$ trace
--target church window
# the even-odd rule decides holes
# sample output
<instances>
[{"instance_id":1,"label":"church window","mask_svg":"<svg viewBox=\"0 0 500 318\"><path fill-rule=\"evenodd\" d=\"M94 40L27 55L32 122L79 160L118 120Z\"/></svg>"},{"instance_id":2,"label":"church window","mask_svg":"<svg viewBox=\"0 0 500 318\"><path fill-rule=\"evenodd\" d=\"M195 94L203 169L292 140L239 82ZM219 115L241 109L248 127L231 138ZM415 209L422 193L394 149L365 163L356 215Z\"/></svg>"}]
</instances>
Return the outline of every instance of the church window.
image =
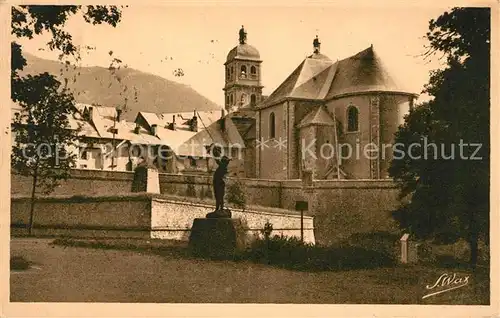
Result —
<instances>
[{"instance_id":1,"label":"church window","mask_svg":"<svg viewBox=\"0 0 500 318\"><path fill-rule=\"evenodd\" d=\"M229 104L230 101L229 96L228 94L226 97L226 104Z\"/></svg>"},{"instance_id":2,"label":"church window","mask_svg":"<svg viewBox=\"0 0 500 318\"><path fill-rule=\"evenodd\" d=\"M227 68L226 69L226 79L230 79L230 71L229 67Z\"/></svg>"},{"instance_id":3,"label":"church window","mask_svg":"<svg viewBox=\"0 0 500 318\"><path fill-rule=\"evenodd\" d=\"M250 100L251 106L255 106L256 104L256 96L257 95L253 94L251 96L251 102Z\"/></svg>"},{"instance_id":4,"label":"church window","mask_svg":"<svg viewBox=\"0 0 500 318\"><path fill-rule=\"evenodd\" d=\"M240 100L242 105L244 105L246 102L246 94L243 93L241 96Z\"/></svg>"},{"instance_id":5,"label":"church window","mask_svg":"<svg viewBox=\"0 0 500 318\"><path fill-rule=\"evenodd\" d=\"M246 74L247 70L246 66L244 65L242 65L241 68L241 72L242 74Z\"/></svg>"},{"instance_id":6,"label":"church window","mask_svg":"<svg viewBox=\"0 0 500 318\"><path fill-rule=\"evenodd\" d=\"M272 111L269 117L269 134L270 138L275 138L275 115Z\"/></svg>"},{"instance_id":7,"label":"church window","mask_svg":"<svg viewBox=\"0 0 500 318\"><path fill-rule=\"evenodd\" d=\"M233 103L233 94L231 94L230 97L230 103L228 104L232 105Z\"/></svg>"},{"instance_id":8,"label":"church window","mask_svg":"<svg viewBox=\"0 0 500 318\"><path fill-rule=\"evenodd\" d=\"M353 132L358 131L358 109L354 106L349 106L347 112L347 118L348 116L347 125L347 131L349 132Z\"/></svg>"}]
</instances>

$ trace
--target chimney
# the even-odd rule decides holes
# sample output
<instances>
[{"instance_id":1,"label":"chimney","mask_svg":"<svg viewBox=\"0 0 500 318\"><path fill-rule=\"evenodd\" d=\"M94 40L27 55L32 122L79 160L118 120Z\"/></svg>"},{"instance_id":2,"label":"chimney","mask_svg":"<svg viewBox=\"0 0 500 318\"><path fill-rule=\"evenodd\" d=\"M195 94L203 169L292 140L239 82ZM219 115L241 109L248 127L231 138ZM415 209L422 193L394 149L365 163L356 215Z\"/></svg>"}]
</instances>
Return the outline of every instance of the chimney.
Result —
<instances>
[{"instance_id":1,"label":"chimney","mask_svg":"<svg viewBox=\"0 0 500 318\"><path fill-rule=\"evenodd\" d=\"M156 136L157 132L157 124L152 124L151 127L151 131L153 136Z\"/></svg>"},{"instance_id":2,"label":"chimney","mask_svg":"<svg viewBox=\"0 0 500 318\"><path fill-rule=\"evenodd\" d=\"M122 109L116 108L116 121L119 122L120 122L121 119Z\"/></svg>"},{"instance_id":3,"label":"chimney","mask_svg":"<svg viewBox=\"0 0 500 318\"><path fill-rule=\"evenodd\" d=\"M169 125L169 128L174 131L176 130L176 126L175 119L176 115L173 115L172 123Z\"/></svg>"},{"instance_id":4,"label":"chimney","mask_svg":"<svg viewBox=\"0 0 500 318\"><path fill-rule=\"evenodd\" d=\"M94 113L94 109L91 105L89 108L88 106L88 120L92 122L93 120Z\"/></svg>"},{"instance_id":5,"label":"chimney","mask_svg":"<svg viewBox=\"0 0 500 318\"><path fill-rule=\"evenodd\" d=\"M226 128L225 130L226 126L225 128L226 125L225 124L225 119L223 118L222 117L219 121L220 129L222 132L225 132Z\"/></svg>"},{"instance_id":6,"label":"chimney","mask_svg":"<svg viewBox=\"0 0 500 318\"><path fill-rule=\"evenodd\" d=\"M198 120L196 114L195 114L191 120L190 123L190 127L191 131L196 132L198 131Z\"/></svg>"},{"instance_id":7,"label":"chimney","mask_svg":"<svg viewBox=\"0 0 500 318\"><path fill-rule=\"evenodd\" d=\"M139 134L140 128L139 124L136 123L136 125L134 129L134 133L137 134Z\"/></svg>"}]
</instances>

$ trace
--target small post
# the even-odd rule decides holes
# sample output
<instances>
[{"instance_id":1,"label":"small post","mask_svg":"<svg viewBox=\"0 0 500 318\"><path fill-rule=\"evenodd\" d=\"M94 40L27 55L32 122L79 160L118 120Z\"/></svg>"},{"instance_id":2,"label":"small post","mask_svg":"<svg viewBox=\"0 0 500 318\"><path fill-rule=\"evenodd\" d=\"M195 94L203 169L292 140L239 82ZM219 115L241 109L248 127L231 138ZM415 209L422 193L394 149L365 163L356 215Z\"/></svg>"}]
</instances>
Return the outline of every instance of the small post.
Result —
<instances>
[{"instance_id":1,"label":"small post","mask_svg":"<svg viewBox=\"0 0 500 318\"><path fill-rule=\"evenodd\" d=\"M401 263L406 264L408 263L408 243L409 235L410 234L406 233L401 237L400 241L401 245Z\"/></svg>"},{"instance_id":2,"label":"small post","mask_svg":"<svg viewBox=\"0 0 500 318\"><path fill-rule=\"evenodd\" d=\"M300 220L301 224L301 230L300 228L301 234L301 242L304 242L304 227L303 223L304 211L307 211L308 209L308 202L306 201L296 201L296 210L300 211L300 216L301 216Z\"/></svg>"}]
</instances>

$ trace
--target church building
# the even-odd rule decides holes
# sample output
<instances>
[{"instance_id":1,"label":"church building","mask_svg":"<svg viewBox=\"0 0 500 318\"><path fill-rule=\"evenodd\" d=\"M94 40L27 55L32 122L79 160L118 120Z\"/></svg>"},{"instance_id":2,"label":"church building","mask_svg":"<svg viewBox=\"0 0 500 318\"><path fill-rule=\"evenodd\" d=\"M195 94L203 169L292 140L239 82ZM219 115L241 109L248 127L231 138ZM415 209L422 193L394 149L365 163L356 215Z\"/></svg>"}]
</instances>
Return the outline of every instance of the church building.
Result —
<instances>
[{"instance_id":1,"label":"church building","mask_svg":"<svg viewBox=\"0 0 500 318\"><path fill-rule=\"evenodd\" d=\"M314 179L387 179L393 151L394 135L411 108L417 95L402 88L389 73L372 45L353 56L335 62L321 52L321 44L317 36L313 42L313 53L304 59L300 64L268 98L262 96L261 73L261 60L258 50L247 43L247 32L241 27L239 44L229 52L225 66L225 107L235 123L239 120L253 139L252 147L246 147L254 152L244 159L255 167L250 176L263 179L300 179L303 171L311 171Z\"/></svg>"},{"instance_id":2,"label":"church building","mask_svg":"<svg viewBox=\"0 0 500 318\"><path fill-rule=\"evenodd\" d=\"M320 51L320 43L317 37L313 42L313 54L307 57L265 101L256 107L256 137L257 141L256 158L256 174L258 178L271 179L297 179L301 177L304 170L312 171L314 179L380 179L387 178L391 158L395 132L412 106L417 95L402 89L389 74L383 63L372 46L348 58L334 62Z\"/></svg>"}]
</instances>

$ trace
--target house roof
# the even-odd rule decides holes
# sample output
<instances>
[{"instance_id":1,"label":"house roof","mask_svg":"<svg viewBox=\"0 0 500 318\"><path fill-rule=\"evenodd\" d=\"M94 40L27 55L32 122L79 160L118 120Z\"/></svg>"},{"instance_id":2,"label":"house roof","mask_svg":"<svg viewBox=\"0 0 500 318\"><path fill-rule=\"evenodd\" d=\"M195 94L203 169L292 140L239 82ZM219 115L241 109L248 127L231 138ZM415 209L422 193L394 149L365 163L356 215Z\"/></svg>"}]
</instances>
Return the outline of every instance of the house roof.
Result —
<instances>
[{"instance_id":1,"label":"house roof","mask_svg":"<svg viewBox=\"0 0 500 318\"><path fill-rule=\"evenodd\" d=\"M226 116L213 123L207 127L207 129L200 131L186 141L174 150L178 155L188 156L207 157L206 147L212 144L216 144L223 147L239 147L244 148L244 142L237 128L229 116Z\"/></svg>"},{"instance_id":2,"label":"house roof","mask_svg":"<svg viewBox=\"0 0 500 318\"><path fill-rule=\"evenodd\" d=\"M77 104L76 107L79 111L79 123L83 123L85 126L92 127L92 132L88 129L82 129L81 135L91 138L101 138L112 139L113 135L112 128L116 128L117 132L114 136L114 140L129 140L132 144L155 145L167 145L166 140L160 138L156 136L151 135L149 130L143 127L139 127L139 130L136 134L136 125L135 123L122 120L115 122L116 109L112 107L93 106L82 104ZM89 122L83 119L83 113L86 107L92 107L92 120Z\"/></svg>"},{"instance_id":3,"label":"house roof","mask_svg":"<svg viewBox=\"0 0 500 318\"><path fill-rule=\"evenodd\" d=\"M160 126L158 126L156 134L163 144L168 145L171 149L175 149L197 134L198 133L189 130L179 129L173 130Z\"/></svg>"},{"instance_id":4,"label":"house roof","mask_svg":"<svg viewBox=\"0 0 500 318\"><path fill-rule=\"evenodd\" d=\"M334 120L324 107L320 106L316 108L318 109L312 111L305 116L299 124L298 127L302 128L303 127L314 125L329 126L335 126Z\"/></svg>"},{"instance_id":5,"label":"house roof","mask_svg":"<svg viewBox=\"0 0 500 318\"><path fill-rule=\"evenodd\" d=\"M84 136L95 137L99 137L99 135L95 128L88 121L84 120L83 115L83 110L86 106L81 104L75 104L75 112L69 116L68 115L68 120L70 129L76 129L80 128L79 135ZM23 108L17 103L11 101L11 120L13 121L15 118L17 113L21 112Z\"/></svg>"},{"instance_id":6,"label":"house roof","mask_svg":"<svg viewBox=\"0 0 500 318\"><path fill-rule=\"evenodd\" d=\"M165 113L159 114L148 112L139 112L139 115L143 117L147 124L149 129L154 123L159 127L165 127L171 124L175 116L176 129L181 130L190 130L189 123L188 121L194 117L194 112L170 113ZM198 119L198 130L203 129L217 120L221 117L221 111L196 111L196 115Z\"/></svg>"},{"instance_id":7,"label":"house roof","mask_svg":"<svg viewBox=\"0 0 500 318\"><path fill-rule=\"evenodd\" d=\"M410 92L395 80L389 73L383 62L371 46L355 55L340 61L333 63L329 58L322 54L316 53L306 58L302 62L272 94L263 102L261 107L271 106L284 100L289 99L328 100L347 94L363 93L376 91L401 93L411 95L417 94Z\"/></svg>"}]
</instances>

